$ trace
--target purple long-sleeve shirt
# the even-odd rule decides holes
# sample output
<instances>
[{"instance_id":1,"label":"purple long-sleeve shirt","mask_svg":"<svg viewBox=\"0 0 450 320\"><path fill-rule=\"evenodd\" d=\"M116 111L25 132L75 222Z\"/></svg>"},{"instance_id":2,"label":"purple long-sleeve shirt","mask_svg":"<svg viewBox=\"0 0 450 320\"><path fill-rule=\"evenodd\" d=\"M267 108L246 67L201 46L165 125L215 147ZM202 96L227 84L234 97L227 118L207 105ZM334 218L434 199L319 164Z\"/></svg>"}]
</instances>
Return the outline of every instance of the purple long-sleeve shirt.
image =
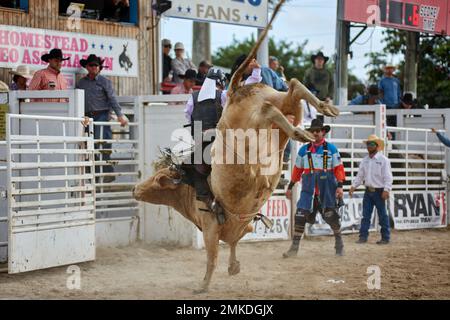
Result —
<instances>
[{"instance_id":1,"label":"purple long-sleeve shirt","mask_svg":"<svg viewBox=\"0 0 450 320\"><path fill-rule=\"evenodd\" d=\"M261 69L259 68L254 68L252 72L251 76L246 79L245 81L245 85L247 85L261 82L262 78L261 73ZM185 111L184 109L186 118L189 122L190 124L191 120L191 116L193 111L194 105L192 94L186 104ZM221 96L221 103L224 109L225 109L227 98L227 90L223 90Z\"/></svg>"}]
</instances>

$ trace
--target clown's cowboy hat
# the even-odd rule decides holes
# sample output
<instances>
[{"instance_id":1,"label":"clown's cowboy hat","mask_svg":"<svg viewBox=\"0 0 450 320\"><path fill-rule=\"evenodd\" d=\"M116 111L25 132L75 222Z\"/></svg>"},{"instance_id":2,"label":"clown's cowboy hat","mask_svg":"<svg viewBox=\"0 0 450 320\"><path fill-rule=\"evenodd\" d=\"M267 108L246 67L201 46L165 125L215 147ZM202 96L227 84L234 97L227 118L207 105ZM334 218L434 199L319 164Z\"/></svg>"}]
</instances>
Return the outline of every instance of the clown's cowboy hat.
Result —
<instances>
[{"instance_id":1,"label":"clown's cowboy hat","mask_svg":"<svg viewBox=\"0 0 450 320\"><path fill-rule=\"evenodd\" d=\"M369 142L375 142L377 144L378 148L377 147L378 151L379 151L383 150L385 145L384 140L378 137L377 135L373 134L369 136L367 140L363 141L364 144L367 144Z\"/></svg>"},{"instance_id":2,"label":"clown's cowboy hat","mask_svg":"<svg viewBox=\"0 0 450 320\"><path fill-rule=\"evenodd\" d=\"M329 125L323 125L323 122L319 119L313 119L311 123L311 126L307 129L306 130L311 132L315 130L324 130L327 134L331 129Z\"/></svg>"},{"instance_id":3,"label":"clown's cowboy hat","mask_svg":"<svg viewBox=\"0 0 450 320\"><path fill-rule=\"evenodd\" d=\"M21 65L17 67L16 70L9 71L9 73L15 75L23 77L27 79L31 79L33 77L31 73L30 72L29 67L26 65Z\"/></svg>"},{"instance_id":4,"label":"clown's cowboy hat","mask_svg":"<svg viewBox=\"0 0 450 320\"><path fill-rule=\"evenodd\" d=\"M54 48L56 49L53 49L48 53L41 56L41 60L45 62L49 62L50 59L59 59L63 61L63 60L67 60L71 59L69 57L65 58L63 56L62 50L60 49Z\"/></svg>"},{"instance_id":5,"label":"clown's cowboy hat","mask_svg":"<svg viewBox=\"0 0 450 320\"><path fill-rule=\"evenodd\" d=\"M88 59L81 59L80 61L80 65L85 68L90 64L95 64L99 66L101 70L102 68L103 70L104 65L103 67L104 60L94 54L90 54L87 58Z\"/></svg>"}]
</instances>

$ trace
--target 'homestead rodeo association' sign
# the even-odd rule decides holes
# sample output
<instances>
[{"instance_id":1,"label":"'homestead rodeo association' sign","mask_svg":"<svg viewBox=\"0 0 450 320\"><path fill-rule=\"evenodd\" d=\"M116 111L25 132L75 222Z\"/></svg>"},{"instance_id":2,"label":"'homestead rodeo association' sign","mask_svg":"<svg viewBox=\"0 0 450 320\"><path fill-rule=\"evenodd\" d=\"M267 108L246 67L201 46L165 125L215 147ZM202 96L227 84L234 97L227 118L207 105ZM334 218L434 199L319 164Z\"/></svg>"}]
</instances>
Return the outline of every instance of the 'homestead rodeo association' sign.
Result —
<instances>
[{"instance_id":1,"label":"'homestead rodeo association' sign","mask_svg":"<svg viewBox=\"0 0 450 320\"><path fill-rule=\"evenodd\" d=\"M164 15L170 17L189 19L200 21L224 23L228 24L250 26L264 28L268 22L268 0L225 0L221 1L215 0L173 0L171 9L167 11Z\"/></svg>"},{"instance_id":2,"label":"'homestead rodeo association' sign","mask_svg":"<svg viewBox=\"0 0 450 320\"><path fill-rule=\"evenodd\" d=\"M99 36L78 33L29 28L25 28L14 26L0 25L0 67L7 68L14 68L20 65L27 65L32 69L40 69L45 67L47 64L41 61L41 56L49 51L53 48L58 48L62 49L64 56L71 58L63 63L63 72L78 73L82 72L83 68L79 65L79 60L86 57L90 54L95 54L105 60L104 67L102 74L109 76L138 77L138 56L137 41L133 39Z\"/></svg>"}]
</instances>

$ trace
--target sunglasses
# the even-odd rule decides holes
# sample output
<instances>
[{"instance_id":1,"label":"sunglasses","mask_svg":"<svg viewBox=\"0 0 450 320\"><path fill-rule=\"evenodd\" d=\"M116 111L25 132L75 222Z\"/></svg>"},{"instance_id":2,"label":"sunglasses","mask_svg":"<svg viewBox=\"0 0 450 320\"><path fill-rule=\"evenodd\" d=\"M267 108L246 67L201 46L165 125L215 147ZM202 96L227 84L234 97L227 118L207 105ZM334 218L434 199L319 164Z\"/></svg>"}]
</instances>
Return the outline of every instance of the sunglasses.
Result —
<instances>
[{"instance_id":1,"label":"sunglasses","mask_svg":"<svg viewBox=\"0 0 450 320\"><path fill-rule=\"evenodd\" d=\"M377 143L373 142L367 142L367 146L370 147L374 147L378 146Z\"/></svg>"}]
</instances>

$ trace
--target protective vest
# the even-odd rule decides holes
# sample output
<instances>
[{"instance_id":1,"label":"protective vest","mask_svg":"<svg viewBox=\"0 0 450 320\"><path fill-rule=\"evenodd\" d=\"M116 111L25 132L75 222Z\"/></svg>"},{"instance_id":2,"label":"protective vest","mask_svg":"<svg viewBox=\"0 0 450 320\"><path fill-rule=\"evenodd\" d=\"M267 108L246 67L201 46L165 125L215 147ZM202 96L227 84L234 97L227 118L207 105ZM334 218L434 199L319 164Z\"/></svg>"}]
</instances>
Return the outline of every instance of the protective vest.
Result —
<instances>
[{"instance_id":1,"label":"protective vest","mask_svg":"<svg viewBox=\"0 0 450 320\"><path fill-rule=\"evenodd\" d=\"M204 131L210 129L216 128L218 122L222 114L223 109L221 99L222 91L216 89L216 95L215 99L209 99L198 102L199 91L193 93L193 98L194 106L193 111L191 117L191 121L192 125L195 121L202 121L202 130Z\"/></svg>"}]
</instances>

